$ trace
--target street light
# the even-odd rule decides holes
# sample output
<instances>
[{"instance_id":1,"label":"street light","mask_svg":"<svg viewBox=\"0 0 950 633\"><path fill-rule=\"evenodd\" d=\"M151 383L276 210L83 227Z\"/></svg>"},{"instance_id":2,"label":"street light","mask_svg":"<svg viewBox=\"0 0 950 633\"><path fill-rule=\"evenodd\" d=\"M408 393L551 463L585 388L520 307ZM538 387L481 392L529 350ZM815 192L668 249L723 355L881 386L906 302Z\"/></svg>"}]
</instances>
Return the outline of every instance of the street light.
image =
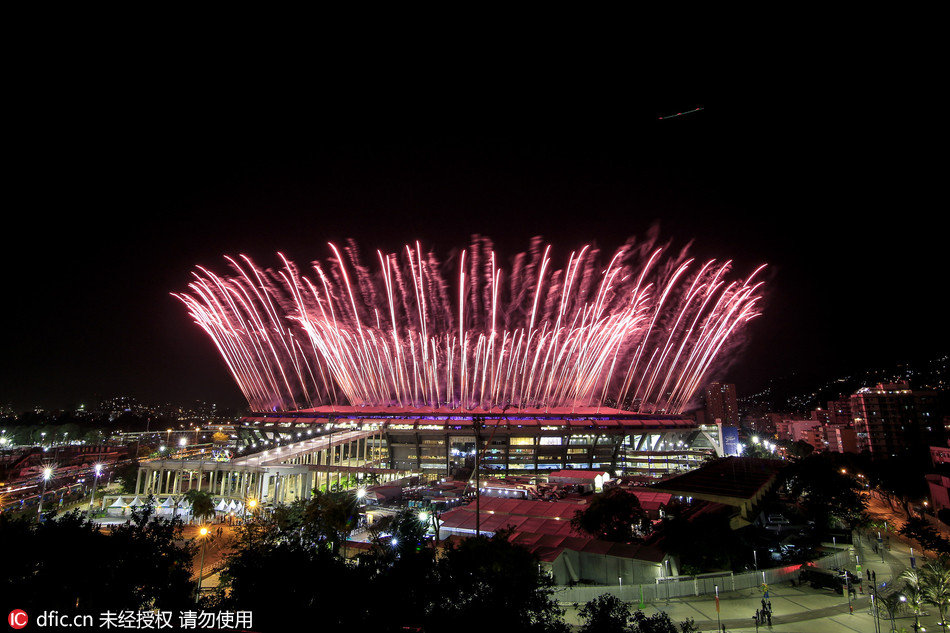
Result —
<instances>
[{"instance_id":1,"label":"street light","mask_svg":"<svg viewBox=\"0 0 950 633\"><path fill-rule=\"evenodd\" d=\"M42 472L42 479L43 483L42 490L39 501L37 518L38 522L42 520L42 510L47 484L47 482L52 478L53 470L52 466L45 466Z\"/></svg>"},{"instance_id":2,"label":"street light","mask_svg":"<svg viewBox=\"0 0 950 633\"><path fill-rule=\"evenodd\" d=\"M440 529L439 519L440 513L436 511L424 511L424 510L419 513L419 520L427 524L427 528L431 519L431 522L434 533L436 547L438 547L440 539L439 533Z\"/></svg>"},{"instance_id":3,"label":"street light","mask_svg":"<svg viewBox=\"0 0 950 633\"><path fill-rule=\"evenodd\" d=\"M101 474L102 470L102 465L97 463L94 467L95 473L95 477L90 500L89 512L90 518L93 510L93 505L95 493L99 478Z\"/></svg>"},{"instance_id":4,"label":"street light","mask_svg":"<svg viewBox=\"0 0 950 633\"><path fill-rule=\"evenodd\" d=\"M426 532L428 532L430 518L434 519L428 511L423 510L418 513L418 519L425 527ZM438 541L438 535L436 532L436 541Z\"/></svg>"},{"instance_id":5,"label":"street light","mask_svg":"<svg viewBox=\"0 0 950 633\"><path fill-rule=\"evenodd\" d=\"M715 585L715 601L717 616L717 630L724 630L721 624L720 607L718 585ZM758 620L756 620L756 630L758 624Z\"/></svg>"},{"instance_id":6,"label":"street light","mask_svg":"<svg viewBox=\"0 0 950 633\"><path fill-rule=\"evenodd\" d=\"M199 533L202 538L202 551L196 596L196 603L200 597L201 585L202 585L203 565L205 551L205 547L207 542L208 527L202 526L199 531Z\"/></svg>"}]
</instances>

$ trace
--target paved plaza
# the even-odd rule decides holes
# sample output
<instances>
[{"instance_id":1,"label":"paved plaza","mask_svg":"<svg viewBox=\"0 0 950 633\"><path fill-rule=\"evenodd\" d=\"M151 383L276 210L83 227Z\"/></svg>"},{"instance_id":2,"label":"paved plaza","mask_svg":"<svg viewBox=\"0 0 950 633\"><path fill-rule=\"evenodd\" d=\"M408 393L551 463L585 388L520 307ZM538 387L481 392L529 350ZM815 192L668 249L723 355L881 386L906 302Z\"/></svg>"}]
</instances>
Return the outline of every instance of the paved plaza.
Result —
<instances>
[{"instance_id":1,"label":"paved plaza","mask_svg":"<svg viewBox=\"0 0 950 633\"><path fill-rule=\"evenodd\" d=\"M648 616L660 611L667 612L676 624L693 617L697 629L705 633L721 632L723 625L728 633L847 633L852 631L864 633L891 632L891 622L886 617L886 610L880 614L880 629L871 614L867 582L849 605L848 597L836 594L830 590L781 583L769 587L769 599L772 604L772 624L755 624L754 613L761 608L762 591L720 592L720 611L717 618L715 598L711 596L680 598L646 604L642 609ZM847 568L853 571L855 567L855 556L859 557L865 579L869 571L874 570L879 584L886 583L888 587L897 575L910 565L910 547L893 535L890 540L892 548L882 557L880 551L874 552L872 542L858 537L851 550ZM938 614L934 608L926 606L926 615L921 617L921 624L928 631L941 631ZM903 614L895 619L894 623L898 631L903 627L912 632L914 621L913 614ZM562 604L567 610L564 618L573 625L584 624L571 604ZM636 609L640 605L633 601L630 609Z\"/></svg>"}]
</instances>

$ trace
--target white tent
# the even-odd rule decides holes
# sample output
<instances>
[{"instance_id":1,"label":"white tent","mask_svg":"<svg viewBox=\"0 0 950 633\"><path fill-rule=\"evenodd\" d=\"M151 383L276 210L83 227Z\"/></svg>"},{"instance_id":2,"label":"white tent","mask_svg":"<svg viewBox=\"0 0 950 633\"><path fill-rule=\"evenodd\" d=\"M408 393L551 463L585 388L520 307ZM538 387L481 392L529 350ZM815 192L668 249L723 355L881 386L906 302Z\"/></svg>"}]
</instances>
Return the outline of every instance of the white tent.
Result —
<instances>
[{"instance_id":1,"label":"white tent","mask_svg":"<svg viewBox=\"0 0 950 633\"><path fill-rule=\"evenodd\" d=\"M120 495L115 501L106 508L106 512L108 516L121 516L127 513L127 504Z\"/></svg>"}]
</instances>

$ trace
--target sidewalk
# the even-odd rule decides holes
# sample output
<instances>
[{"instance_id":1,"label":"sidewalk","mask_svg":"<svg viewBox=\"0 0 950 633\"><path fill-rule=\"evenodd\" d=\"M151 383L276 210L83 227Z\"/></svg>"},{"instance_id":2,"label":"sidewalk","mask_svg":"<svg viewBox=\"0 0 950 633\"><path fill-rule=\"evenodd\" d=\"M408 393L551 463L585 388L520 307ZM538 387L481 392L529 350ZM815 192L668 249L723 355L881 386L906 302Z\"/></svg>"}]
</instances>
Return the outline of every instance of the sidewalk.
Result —
<instances>
[{"instance_id":1,"label":"sidewalk","mask_svg":"<svg viewBox=\"0 0 950 633\"><path fill-rule=\"evenodd\" d=\"M715 598L707 595L673 599L646 604L642 609L648 616L660 611L666 612L677 625L689 618L693 618L697 629L706 633L721 631L723 624L729 633L773 632L778 633L846 633L850 631L873 633L877 628L870 611L869 588L866 579L862 591L852 598L849 609L848 597L829 590L783 583L769 586L769 599L772 604L772 624L755 624L754 614L761 606L762 595L758 590L720 593L720 609L717 617ZM855 555L861 562L863 578L867 579L869 570L876 573L879 585L891 586L895 579L909 564L909 545L892 537L890 551L885 551L882 562L880 550L875 554L867 540L856 535L855 542L846 556L848 560L841 560L841 566L855 570ZM572 605L562 604L562 608L566 608L565 621L578 627L584 623ZM896 625L910 627L914 617L906 616L897 619ZM880 630L886 633L891 630L891 623L884 618L885 610L881 617ZM927 630L941 630L930 624L936 617L928 617ZM636 610L639 605L633 601L630 610Z\"/></svg>"}]
</instances>

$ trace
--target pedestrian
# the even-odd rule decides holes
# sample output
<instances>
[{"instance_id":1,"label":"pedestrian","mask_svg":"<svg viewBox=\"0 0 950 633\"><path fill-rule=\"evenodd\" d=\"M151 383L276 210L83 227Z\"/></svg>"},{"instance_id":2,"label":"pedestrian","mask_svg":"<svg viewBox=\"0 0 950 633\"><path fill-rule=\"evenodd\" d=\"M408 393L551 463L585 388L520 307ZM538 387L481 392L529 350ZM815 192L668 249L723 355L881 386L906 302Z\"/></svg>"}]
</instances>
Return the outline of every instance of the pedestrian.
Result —
<instances>
[{"instance_id":1,"label":"pedestrian","mask_svg":"<svg viewBox=\"0 0 950 633\"><path fill-rule=\"evenodd\" d=\"M760 621L760 611L757 609L754 616L757 623Z\"/></svg>"},{"instance_id":2,"label":"pedestrian","mask_svg":"<svg viewBox=\"0 0 950 633\"><path fill-rule=\"evenodd\" d=\"M769 626L771 627L772 623L771 622L771 613L770 611L765 615L767 615L768 625Z\"/></svg>"},{"instance_id":3,"label":"pedestrian","mask_svg":"<svg viewBox=\"0 0 950 633\"><path fill-rule=\"evenodd\" d=\"M769 613L773 612L772 611L772 607L770 599L767 603L767 608Z\"/></svg>"}]
</instances>

